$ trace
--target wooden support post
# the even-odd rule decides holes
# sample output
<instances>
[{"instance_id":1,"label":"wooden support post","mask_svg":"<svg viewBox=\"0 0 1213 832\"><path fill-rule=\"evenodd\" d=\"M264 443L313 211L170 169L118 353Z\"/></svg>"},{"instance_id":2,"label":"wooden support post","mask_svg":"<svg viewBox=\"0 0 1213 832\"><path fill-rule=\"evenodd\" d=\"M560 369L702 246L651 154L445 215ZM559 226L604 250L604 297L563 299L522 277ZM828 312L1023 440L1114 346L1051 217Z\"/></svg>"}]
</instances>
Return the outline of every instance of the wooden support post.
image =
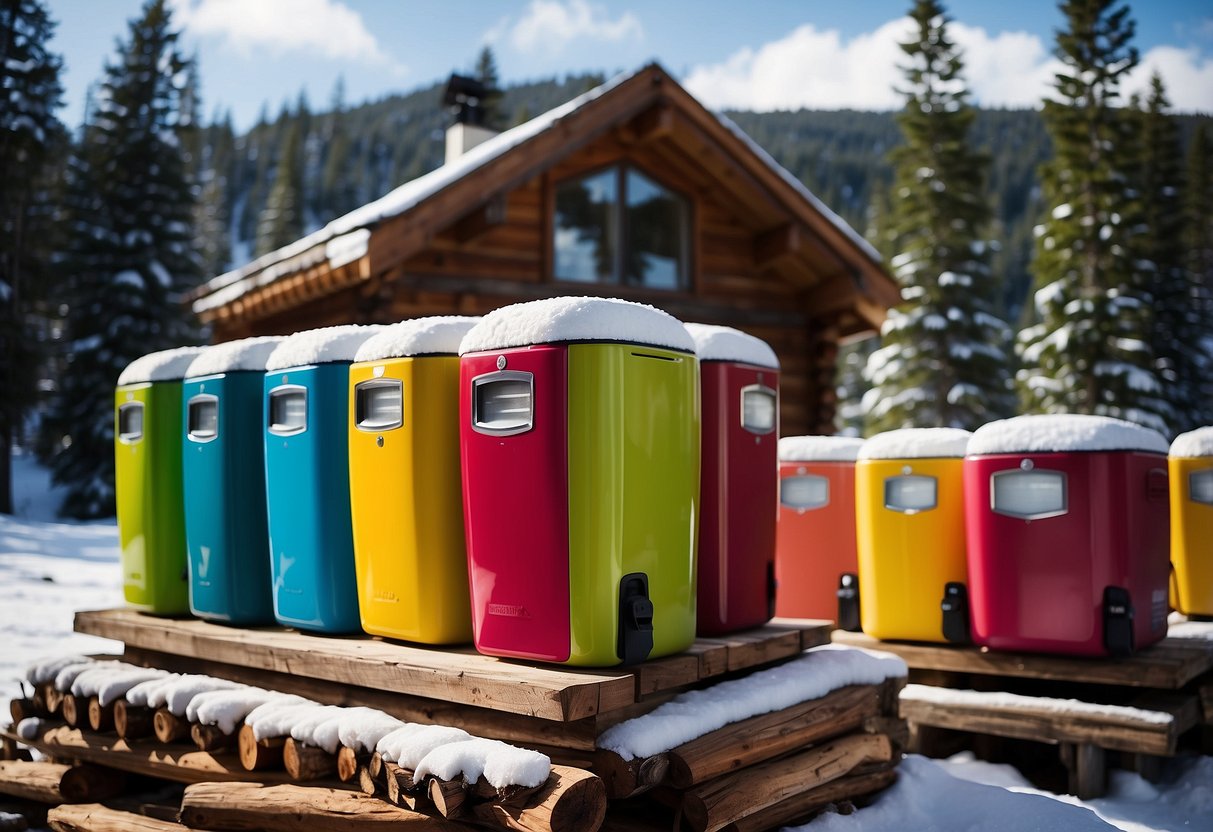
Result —
<instances>
[{"instance_id":1,"label":"wooden support post","mask_svg":"<svg viewBox=\"0 0 1213 832\"><path fill-rule=\"evenodd\" d=\"M348 783L356 780L360 768L368 763L369 756L357 753L354 749L343 746L338 749L336 765L339 781Z\"/></svg>"},{"instance_id":2,"label":"wooden support post","mask_svg":"<svg viewBox=\"0 0 1213 832\"><path fill-rule=\"evenodd\" d=\"M51 809L48 815L48 825L56 832L180 832L182 828L180 824L129 812L122 811L106 807L98 803L88 803L75 805L62 805Z\"/></svg>"},{"instance_id":3,"label":"wooden support post","mask_svg":"<svg viewBox=\"0 0 1213 832\"><path fill-rule=\"evenodd\" d=\"M70 693L63 695L60 709L62 717L67 724L72 727L83 727L82 722L86 717L86 704Z\"/></svg>"},{"instance_id":4,"label":"wooden support post","mask_svg":"<svg viewBox=\"0 0 1213 832\"><path fill-rule=\"evenodd\" d=\"M242 767L248 771L255 771L278 767L282 765L283 754L286 738L282 737L264 738L257 741L252 727L248 725L243 725L238 733L238 744L239 756Z\"/></svg>"},{"instance_id":5,"label":"wooden support post","mask_svg":"<svg viewBox=\"0 0 1213 832\"><path fill-rule=\"evenodd\" d=\"M892 758L892 743L883 735L853 734L791 756L743 769L688 790L684 795L682 803L683 817L696 832L712 832L776 805L794 796L842 777L860 765L869 762L889 762Z\"/></svg>"},{"instance_id":6,"label":"wooden support post","mask_svg":"<svg viewBox=\"0 0 1213 832\"><path fill-rule=\"evenodd\" d=\"M236 734L226 734L216 725L204 725L195 723L190 726L190 735L193 742L200 751L213 751L228 748L236 743Z\"/></svg>"},{"instance_id":7,"label":"wooden support post","mask_svg":"<svg viewBox=\"0 0 1213 832\"><path fill-rule=\"evenodd\" d=\"M311 786L282 785L270 787L249 783L197 783L187 787L182 800L181 822L189 828L213 830L263 830L267 832L306 832L311 829L329 832L361 832L367 828L389 824L406 824L414 832L466 832L466 827L440 818L434 818L355 792Z\"/></svg>"},{"instance_id":8,"label":"wooden support post","mask_svg":"<svg viewBox=\"0 0 1213 832\"><path fill-rule=\"evenodd\" d=\"M283 747L283 764L288 774L296 781L309 781L333 775L336 770L336 756L327 752L321 748L304 744L288 737Z\"/></svg>"},{"instance_id":9,"label":"wooden support post","mask_svg":"<svg viewBox=\"0 0 1213 832\"><path fill-rule=\"evenodd\" d=\"M87 714L89 727L98 732L107 732L114 728L114 708L113 704L102 706L97 696L88 698Z\"/></svg>"},{"instance_id":10,"label":"wooden support post","mask_svg":"<svg viewBox=\"0 0 1213 832\"><path fill-rule=\"evenodd\" d=\"M167 707L161 707L155 711L153 718L153 728L156 738L163 743L170 743L177 742L189 736L191 726L186 720L173 714Z\"/></svg>"},{"instance_id":11,"label":"wooden support post","mask_svg":"<svg viewBox=\"0 0 1213 832\"><path fill-rule=\"evenodd\" d=\"M1150 783L1158 782L1161 777L1164 758L1158 755L1142 753L1123 753L1122 758L1124 767L1139 774Z\"/></svg>"},{"instance_id":12,"label":"wooden support post","mask_svg":"<svg viewBox=\"0 0 1213 832\"><path fill-rule=\"evenodd\" d=\"M71 766L48 762L14 762L0 762L0 793L27 800L49 804L91 802L110 798L121 792L125 782L125 775L119 771L92 765Z\"/></svg>"},{"instance_id":13,"label":"wooden support post","mask_svg":"<svg viewBox=\"0 0 1213 832\"><path fill-rule=\"evenodd\" d=\"M131 705L124 700L119 700L114 703L114 724L115 730L119 737L126 739L138 739L151 735L154 729L153 722L153 711L149 708Z\"/></svg>"},{"instance_id":14,"label":"wooden support post","mask_svg":"<svg viewBox=\"0 0 1213 832\"><path fill-rule=\"evenodd\" d=\"M1069 787L1072 794L1083 800L1099 797L1105 795L1107 783L1106 750L1094 744L1085 742L1073 744L1062 744L1062 759L1070 770Z\"/></svg>"}]
</instances>

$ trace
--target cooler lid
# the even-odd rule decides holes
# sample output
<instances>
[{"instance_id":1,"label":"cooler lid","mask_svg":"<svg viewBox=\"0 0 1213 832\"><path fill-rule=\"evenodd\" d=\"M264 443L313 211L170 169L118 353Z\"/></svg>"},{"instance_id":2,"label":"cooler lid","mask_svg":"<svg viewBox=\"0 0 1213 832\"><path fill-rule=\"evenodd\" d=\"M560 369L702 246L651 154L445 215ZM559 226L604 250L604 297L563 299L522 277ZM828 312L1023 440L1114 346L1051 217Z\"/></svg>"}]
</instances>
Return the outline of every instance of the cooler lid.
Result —
<instances>
[{"instance_id":1,"label":"cooler lid","mask_svg":"<svg viewBox=\"0 0 1213 832\"><path fill-rule=\"evenodd\" d=\"M259 336L231 341L204 348L188 367L185 374L186 379L231 372L244 371L264 371L267 359L284 338L280 336Z\"/></svg>"},{"instance_id":2,"label":"cooler lid","mask_svg":"<svg viewBox=\"0 0 1213 832\"><path fill-rule=\"evenodd\" d=\"M469 330L480 321L480 317L450 316L432 316L403 321L384 327L360 346L354 358L355 362L362 362L421 355L458 355L460 342Z\"/></svg>"},{"instance_id":3,"label":"cooler lid","mask_svg":"<svg viewBox=\"0 0 1213 832\"><path fill-rule=\"evenodd\" d=\"M696 353L700 361L721 361L742 363L766 367L778 370L780 365L776 353L766 342L756 337L730 327L692 323L688 323L684 326L694 341Z\"/></svg>"},{"instance_id":4,"label":"cooler lid","mask_svg":"<svg viewBox=\"0 0 1213 832\"><path fill-rule=\"evenodd\" d=\"M1164 437L1156 431L1122 420L1104 416L1073 414L1044 414L1019 416L986 424L975 432L968 449L968 455L988 455L1010 453L1040 453L1138 451L1166 454L1169 447Z\"/></svg>"},{"instance_id":5,"label":"cooler lid","mask_svg":"<svg viewBox=\"0 0 1213 832\"><path fill-rule=\"evenodd\" d=\"M856 460L859 450L864 443L863 438L842 436L792 436L780 438L778 445L778 457L780 461L789 462L836 461L851 462Z\"/></svg>"},{"instance_id":6,"label":"cooler lid","mask_svg":"<svg viewBox=\"0 0 1213 832\"><path fill-rule=\"evenodd\" d=\"M1213 426L1208 426L1178 435L1170 446L1170 456L1175 457L1195 458L1202 457L1213 457Z\"/></svg>"},{"instance_id":7,"label":"cooler lid","mask_svg":"<svg viewBox=\"0 0 1213 832\"><path fill-rule=\"evenodd\" d=\"M968 431L956 428L908 428L881 433L865 441L858 453L858 459L878 460L928 458L960 458L964 456L972 434Z\"/></svg>"},{"instance_id":8,"label":"cooler lid","mask_svg":"<svg viewBox=\"0 0 1213 832\"><path fill-rule=\"evenodd\" d=\"M188 367L204 348L200 347L181 347L151 353L134 360L123 370L118 379L119 386L149 382L179 380L184 378Z\"/></svg>"},{"instance_id":9,"label":"cooler lid","mask_svg":"<svg viewBox=\"0 0 1213 832\"><path fill-rule=\"evenodd\" d=\"M382 330L383 326L341 325L298 332L283 339L266 360L265 368L267 372L309 365L352 361L359 348L368 338Z\"/></svg>"},{"instance_id":10,"label":"cooler lid","mask_svg":"<svg viewBox=\"0 0 1213 832\"><path fill-rule=\"evenodd\" d=\"M507 306L489 313L467 333L459 347L460 354L542 344L595 341L630 343L694 353L694 342L682 323L667 313L651 306L618 299L590 297L556 297Z\"/></svg>"}]
</instances>

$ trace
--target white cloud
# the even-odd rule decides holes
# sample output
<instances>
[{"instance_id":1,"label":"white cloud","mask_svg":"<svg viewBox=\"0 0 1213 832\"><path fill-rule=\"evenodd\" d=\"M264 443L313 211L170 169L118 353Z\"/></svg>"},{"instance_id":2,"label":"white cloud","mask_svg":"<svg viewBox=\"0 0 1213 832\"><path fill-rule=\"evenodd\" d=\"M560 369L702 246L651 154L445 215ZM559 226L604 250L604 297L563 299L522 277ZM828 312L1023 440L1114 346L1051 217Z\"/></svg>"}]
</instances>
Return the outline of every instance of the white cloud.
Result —
<instances>
[{"instance_id":1,"label":"white cloud","mask_svg":"<svg viewBox=\"0 0 1213 832\"><path fill-rule=\"evenodd\" d=\"M765 111L796 108L888 110L900 108L904 100L894 89L906 82L898 65L908 60L897 44L913 35L913 23L902 17L844 42L837 30L820 30L807 23L780 39L752 48L743 48L719 64L695 66L686 78L686 88L711 107ZM948 33L963 50L966 77L975 102L985 106L1036 107L1051 90L1055 74L1062 66L1039 36L1020 31L991 34L983 28L952 21ZM1126 84L1125 101L1129 92L1146 89L1151 71L1159 69L1175 109L1213 111L1213 59L1202 57L1199 50L1162 46L1150 49Z\"/></svg>"},{"instance_id":2,"label":"white cloud","mask_svg":"<svg viewBox=\"0 0 1213 832\"><path fill-rule=\"evenodd\" d=\"M630 11L625 11L617 19L611 20L605 7L583 0L533 0L519 19L505 18L486 34L485 39L491 42L507 39L511 46L519 51L557 53L562 51L572 42L579 39L607 42L619 42L630 39L638 40L643 38L643 28L638 18Z\"/></svg>"},{"instance_id":3,"label":"white cloud","mask_svg":"<svg viewBox=\"0 0 1213 832\"><path fill-rule=\"evenodd\" d=\"M194 35L219 37L244 55L259 50L268 50L276 54L295 51L305 51L333 60L349 60L390 67L400 75L406 70L385 53L374 36L368 31L360 14L338 0L290 0L289 5L275 0L171 0L177 23Z\"/></svg>"}]
</instances>

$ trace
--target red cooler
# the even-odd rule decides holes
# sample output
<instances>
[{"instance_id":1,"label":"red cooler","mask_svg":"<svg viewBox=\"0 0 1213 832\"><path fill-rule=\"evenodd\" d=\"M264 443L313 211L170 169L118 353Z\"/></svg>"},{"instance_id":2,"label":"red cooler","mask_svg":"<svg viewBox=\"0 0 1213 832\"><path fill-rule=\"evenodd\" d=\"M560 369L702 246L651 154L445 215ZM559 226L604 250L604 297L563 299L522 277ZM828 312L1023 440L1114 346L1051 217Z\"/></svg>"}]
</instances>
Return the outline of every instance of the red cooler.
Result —
<instances>
[{"instance_id":1,"label":"red cooler","mask_svg":"<svg viewBox=\"0 0 1213 832\"><path fill-rule=\"evenodd\" d=\"M971 623L974 641L989 648L1080 655L1127 655L1166 636L1169 574L1169 514L1166 440L1155 431L1108 417L1077 415L1033 415L989 423L974 434L964 463Z\"/></svg>"},{"instance_id":2,"label":"red cooler","mask_svg":"<svg viewBox=\"0 0 1213 832\"><path fill-rule=\"evenodd\" d=\"M780 491L775 568L777 583L776 614L785 617L835 620L842 629L859 630L855 504L855 461L863 439L855 437L821 436L782 437L778 446Z\"/></svg>"},{"instance_id":3,"label":"red cooler","mask_svg":"<svg viewBox=\"0 0 1213 832\"><path fill-rule=\"evenodd\" d=\"M775 534L777 515L777 462L779 363L774 351L762 340L729 327L689 324L685 327L694 340L700 368L702 423L699 547L698 554L697 633L710 636L762 625L775 614Z\"/></svg>"}]
</instances>

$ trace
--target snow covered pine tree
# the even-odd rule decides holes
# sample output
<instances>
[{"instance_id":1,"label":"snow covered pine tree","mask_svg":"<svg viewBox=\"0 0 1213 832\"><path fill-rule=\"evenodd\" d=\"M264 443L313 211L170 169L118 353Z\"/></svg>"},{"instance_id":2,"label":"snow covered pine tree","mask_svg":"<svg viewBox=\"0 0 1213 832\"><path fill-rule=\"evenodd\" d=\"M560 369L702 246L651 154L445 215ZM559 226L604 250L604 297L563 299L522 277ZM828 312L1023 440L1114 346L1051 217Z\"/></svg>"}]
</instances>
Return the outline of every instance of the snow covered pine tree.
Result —
<instances>
[{"instance_id":1,"label":"snow covered pine tree","mask_svg":"<svg viewBox=\"0 0 1213 832\"><path fill-rule=\"evenodd\" d=\"M1167 433L1173 413L1156 374L1153 345L1153 296L1149 285L1156 271L1143 250L1145 232L1134 168L1138 157L1132 116L1118 106L1121 79L1138 63L1138 52L1130 45L1135 30L1126 5L1115 8L1119 0L1069 0L1060 6L1069 27L1058 33L1057 56L1065 66L1056 76L1055 97L1044 102L1044 118L1054 146L1054 159L1042 167L1042 184L1048 215L1036 230L1037 242L1034 264L1036 323L1020 333L1019 344L1023 367L1017 374L1025 412L1098 414L1122 418Z\"/></svg>"},{"instance_id":2,"label":"snow covered pine tree","mask_svg":"<svg viewBox=\"0 0 1213 832\"><path fill-rule=\"evenodd\" d=\"M904 427L952 427L972 429L1013 412L1014 398L1009 365L1010 330L996 312L994 301L997 290L988 262L989 244L980 237L991 216L983 191L987 160L969 147L966 136L974 115L962 75L963 62L958 48L948 38L946 16L936 0L918 0L911 14L916 26L916 39L900 46L910 59L905 69L907 105L897 118L906 142L891 153L895 171L888 227L883 236L905 303L891 311L882 329L882 346L869 357L867 371L873 386L863 399L868 433Z\"/></svg>"},{"instance_id":3,"label":"snow covered pine tree","mask_svg":"<svg viewBox=\"0 0 1213 832\"><path fill-rule=\"evenodd\" d=\"M63 440L53 462L54 477L69 489L61 512L74 517L108 516L114 511L113 390L120 371L137 356L188 342L196 335L183 306L183 294L199 280L199 267L191 246L194 197L186 172L181 135L193 127L181 102L188 82L185 59L180 55L165 0L148 0L140 18L131 22L128 40L120 44L116 63L108 64L80 142L70 162L67 201L70 233L63 262L68 283L67 364L49 425Z\"/></svg>"}]
</instances>

